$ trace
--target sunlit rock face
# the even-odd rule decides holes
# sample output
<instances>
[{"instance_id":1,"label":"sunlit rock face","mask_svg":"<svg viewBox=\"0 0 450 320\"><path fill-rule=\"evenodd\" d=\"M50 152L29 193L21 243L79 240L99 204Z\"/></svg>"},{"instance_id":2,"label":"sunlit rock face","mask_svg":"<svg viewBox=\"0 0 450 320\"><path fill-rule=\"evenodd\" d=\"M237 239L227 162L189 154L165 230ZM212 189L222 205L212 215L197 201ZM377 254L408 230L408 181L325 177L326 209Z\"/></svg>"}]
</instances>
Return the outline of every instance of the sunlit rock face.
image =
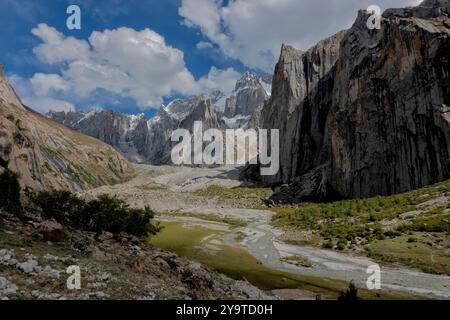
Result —
<instances>
[{"instance_id":1,"label":"sunlit rock face","mask_svg":"<svg viewBox=\"0 0 450 320\"><path fill-rule=\"evenodd\" d=\"M132 166L121 154L105 143L70 129L35 112L23 105L9 81L0 68L0 172L7 169L18 173L20 183L23 188L36 191L45 190L70 190L76 192L103 185L119 183L131 178L135 174ZM69 118L78 119L81 115L71 114Z\"/></svg>"},{"instance_id":2,"label":"sunlit rock face","mask_svg":"<svg viewBox=\"0 0 450 320\"><path fill-rule=\"evenodd\" d=\"M270 184L290 184L272 197L275 202L298 202L304 200L331 200L337 198L361 198L403 192L450 178L450 87L449 68L450 36L449 1L425 1L419 7L387 10L383 15L380 30L371 30L366 26L369 15L362 11L351 28L321 42L306 53L284 45L274 74L272 95L262 111L261 127L280 129L281 170L277 176L261 177L264 182Z\"/></svg>"}]
</instances>

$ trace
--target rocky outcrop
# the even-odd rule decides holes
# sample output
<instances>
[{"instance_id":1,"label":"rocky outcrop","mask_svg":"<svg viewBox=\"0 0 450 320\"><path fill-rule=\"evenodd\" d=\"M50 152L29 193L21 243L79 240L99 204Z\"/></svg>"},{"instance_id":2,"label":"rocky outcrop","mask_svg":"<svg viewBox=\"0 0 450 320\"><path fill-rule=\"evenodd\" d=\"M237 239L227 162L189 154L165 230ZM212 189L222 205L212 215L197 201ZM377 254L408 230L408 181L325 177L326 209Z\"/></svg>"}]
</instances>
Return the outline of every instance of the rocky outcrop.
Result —
<instances>
[{"instance_id":1,"label":"rocky outcrop","mask_svg":"<svg viewBox=\"0 0 450 320\"><path fill-rule=\"evenodd\" d=\"M165 164L169 162L170 158L170 154L172 146L171 139L172 131L178 128L179 122L177 119L171 117L165 109L161 107L157 115L149 123L149 132L147 142L145 146L143 146L143 151L146 159L153 164Z\"/></svg>"},{"instance_id":2,"label":"rocky outcrop","mask_svg":"<svg viewBox=\"0 0 450 320\"><path fill-rule=\"evenodd\" d=\"M176 143L171 142L171 137L174 130L179 129L185 129L192 132L195 121L202 121L204 131L211 128L221 129L225 126L215 111L210 99L204 96L200 96L184 101L180 100L170 105L167 109L161 108L155 117L150 122L147 148L145 151L145 156L148 161L153 164L166 164L171 163L171 152L172 148Z\"/></svg>"},{"instance_id":3,"label":"rocky outcrop","mask_svg":"<svg viewBox=\"0 0 450 320\"><path fill-rule=\"evenodd\" d=\"M129 178L134 174L134 170L130 163L111 147L98 140L81 134L43 116L23 106L7 79L4 75L0 75L0 162L1 166L18 173L22 187L26 187L32 190L67 189L78 191L106 184L118 183Z\"/></svg>"},{"instance_id":4,"label":"rocky outcrop","mask_svg":"<svg viewBox=\"0 0 450 320\"><path fill-rule=\"evenodd\" d=\"M251 116L257 107L263 105L269 96L259 81L255 74L247 72L237 81L235 89L231 97L226 100L226 105L224 115L229 118L232 118L238 115L247 116Z\"/></svg>"},{"instance_id":5,"label":"rocky outcrop","mask_svg":"<svg viewBox=\"0 0 450 320\"><path fill-rule=\"evenodd\" d=\"M222 120L218 116L212 104L210 99L207 99L203 96L197 98L190 111L186 118L180 123L180 128L192 130L195 121L202 121L204 130L206 130L211 128L220 129L224 128L224 124Z\"/></svg>"},{"instance_id":6,"label":"rocky outcrop","mask_svg":"<svg viewBox=\"0 0 450 320\"><path fill-rule=\"evenodd\" d=\"M19 97L11 85L9 81L4 73L4 69L3 65L0 64L0 103L10 103L15 105L19 108L23 108L22 103Z\"/></svg>"},{"instance_id":7,"label":"rocky outcrop","mask_svg":"<svg viewBox=\"0 0 450 320\"><path fill-rule=\"evenodd\" d=\"M329 107L327 103L331 98L332 77L328 76L338 59L341 42L346 33L342 31L334 36L320 42L314 47L306 52L299 51L290 46L283 45L280 58L275 71L271 98L264 107L261 118L261 127L267 129L280 129L280 170L277 175L264 177L264 181L268 183L288 183L293 178L314 168L318 164L323 142L324 126ZM316 102L325 102L318 105L310 98L318 93ZM329 84L322 79L329 78Z\"/></svg>"},{"instance_id":8,"label":"rocky outcrop","mask_svg":"<svg viewBox=\"0 0 450 320\"><path fill-rule=\"evenodd\" d=\"M255 128L259 126L260 114L265 101L270 97L262 83L263 80L258 79L256 75L247 71L237 82L235 88L231 96L226 99L225 108L223 116L223 119L227 127L232 129L243 128ZM269 77L264 78L267 82Z\"/></svg>"},{"instance_id":9,"label":"rocky outcrop","mask_svg":"<svg viewBox=\"0 0 450 320\"><path fill-rule=\"evenodd\" d=\"M272 184L290 184L275 195L272 200L276 202L295 202L314 199L359 198L403 192L450 178L450 88L449 69L450 36L449 1L425 1L419 7L387 10L383 15L380 30L367 28L368 13L361 11L355 23L351 28L323 41L305 53L288 46L283 46L280 60L276 68L271 99L265 106L261 121L264 128L280 129L281 170L277 176L262 177L264 182Z\"/></svg>"}]
</instances>

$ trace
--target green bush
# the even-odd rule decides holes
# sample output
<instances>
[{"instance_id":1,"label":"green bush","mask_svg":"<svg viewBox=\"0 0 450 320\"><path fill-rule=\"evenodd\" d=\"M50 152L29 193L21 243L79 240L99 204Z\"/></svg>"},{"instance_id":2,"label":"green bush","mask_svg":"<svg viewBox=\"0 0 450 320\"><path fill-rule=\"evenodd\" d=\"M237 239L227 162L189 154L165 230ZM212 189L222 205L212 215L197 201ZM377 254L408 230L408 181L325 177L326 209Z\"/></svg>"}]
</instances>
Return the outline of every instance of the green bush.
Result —
<instances>
[{"instance_id":1,"label":"green bush","mask_svg":"<svg viewBox=\"0 0 450 320\"><path fill-rule=\"evenodd\" d=\"M21 188L18 179L18 175L6 169L0 176L0 208L4 210L9 213L22 217L24 212L20 199L20 194Z\"/></svg>"},{"instance_id":2,"label":"green bush","mask_svg":"<svg viewBox=\"0 0 450 320\"><path fill-rule=\"evenodd\" d=\"M332 241L330 240L325 242L322 245L323 248L326 249L333 249L334 246Z\"/></svg>"},{"instance_id":3,"label":"green bush","mask_svg":"<svg viewBox=\"0 0 450 320\"><path fill-rule=\"evenodd\" d=\"M347 291L340 294L338 298L338 300L345 301L354 301L359 300L358 294L358 290L354 284L355 283L351 282Z\"/></svg>"},{"instance_id":4,"label":"green bush","mask_svg":"<svg viewBox=\"0 0 450 320\"><path fill-rule=\"evenodd\" d=\"M77 228L81 227L81 223L80 219L85 205L85 201L77 197L69 191L55 191L51 192L43 191L31 195L31 200L42 209L42 216L46 219L54 219L62 224L71 226Z\"/></svg>"},{"instance_id":5,"label":"green bush","mask_svg":"<svg viewBox=\"0 0 450 320\"><path fill-rule=\"evenodd\" d=\"M154 213L149 208L141 209L136 209L130 208L124 201L112 196L106 195L101 195L97 199L89 201L84 200L67 191L57 191L55 192L42 192L34 194L32 197L33 202L42 209L42 215L48 219L52 218L64 225L86 231L98 232L105 231L117 234L123 232L140 237L158 234L160 230L159 225L152 224L151 221L154 217Z\"/></svg>"},{"instance_id":6,"label":"green bush","mask_svg":"<svg viewBox=\"0 0 450 320\"><path fill-rule=\"evenodd\" d=\"M346 240L342 239L337 243L337 249L340 251L344 250L347 246L347 242L348 243Z\"/></svg>"},{"instance_id":7,"label":"green bush","mask_svg":"<svg viewBox=\"0 0 450 320\"><path fill-rule=\"evenodd\" d=\"M450 232L450 213L444 214L436 214L428 216L419 217L413 220L411 224L404 225L399 227L398 230L404 232L408 231L425 232L437 232L435 233L444 232Z\"/></svg>"}]
</instances>

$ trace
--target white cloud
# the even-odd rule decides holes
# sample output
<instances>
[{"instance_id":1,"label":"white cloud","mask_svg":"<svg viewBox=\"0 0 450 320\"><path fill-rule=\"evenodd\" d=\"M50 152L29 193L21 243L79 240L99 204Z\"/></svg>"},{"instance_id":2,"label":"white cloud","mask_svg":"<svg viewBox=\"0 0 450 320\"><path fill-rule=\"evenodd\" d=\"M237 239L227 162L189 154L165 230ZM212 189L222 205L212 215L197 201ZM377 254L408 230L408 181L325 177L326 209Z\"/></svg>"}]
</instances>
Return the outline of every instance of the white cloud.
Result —
<instances>
[{"instance_id":1,"label":"white cloud","mask_svg":"<svg viewBox=\"0 0 450 320\"><path fill-rule=\"evenodd\" d=\"M72 61L80 59L84 60L89 58L90 52L89 44L85 41L79 40L73 37L66 37L61 33L56 30L56 29L45 24L39 24L37 28L32 29L32 33L43 41L43 43L33 49L33 52L43 61L50 64L67 61Z\"/></svg>"},{"instance_id":2,"label":"white cloud","mask_svg":"<svg viewBox=\"0 0 450 320\"><path fill-rule=\"evenodd\" d=\"M187 18L182 22L188 26L197 26L201 28L203 33L211 37L214 36L220 32L220 27L221 17L220 10L221 1L217 0L207 0L185 1L183 0L182 6L179 10L179 14L183 17Z\"/></svg>"},{"instance_id":3,"label":"white cloud","mask_svg":"<svg viewBox=\"0 0 450 320\"><path fill-rule=\"evenodd\" d=\"M65 36L54 28L50 27L45 24L41 24L31 32L41 39L42 43L33 50L43 62L60 67L60 74L49 74L37 73L28 82L22 81L21 87L30 86L23 90L27 102L41 110L57 107L61 109L73 107L70 103L65 104L60 97L72 97L68 100L87 99L92 98L100 89L108 92L114 101L117 96L134 99L140 108L157 107L163 102L163 98L174 94L189 95L206 93L218 89L229 92L233 89L240 74L232 68L222 70L212 67L208 74L196 81L185 65L183 52L166 44L164 37L149 29L139 31L129 28L121 28L100 32L94 31L87 41ZM49 103L48 107L44 108L45 101Z\"/></svg>"},{"instance_id":4,"label":"white cloud","mask_svg":"<svg viewBox=\"0 0 450 320\"><path fill-rule=\"evenodd\" d=\"M218 0L182 0L182 5L179 9L179 13L184 19L184 25L198 28L208 40L219 46L226 56L239 60L248 67L260 69L269 72L273 72L273 68L277 60L282 43L287 43L302 49L307 49L320 40L350 26L356 18L357 10L364 9L373 4L373 0L324 0L320 1L302 0L239 0L229 1L227 5ZM392 7L399 7L418 4L420 0L378 0L376 4L383 8Z\"/></svg>"},{"instance_id":5,"label":"white cloud","mask_svg":"<svg viewBox=\"0 0 450 320\"><path fill-rule=\"evenodd\" d=\"M67 91L69 88L69 83L57 74L48 74L36 73L30 80L32 86L36 95L40 96L44 96L48 95L52 91Z\"/></svg>"},{"instance_id":6,"label":"white cloud","mask_svg":"<svg viewBox=\"0 0 450 320\"><path fill-rule=\"evenodd\" d=\"M22 100L25 105L32 105L35 110L43 114L45 114L51 111L57 111L55 112L64 111L66 112L76 110L75 106L71 103L67 101L57 99L49 97L26 97L22 99Z\"/></svg>"},{"instance_id":7,"label":"white cloud","mask_svg":"<svg viewBox=\"0 0 450 320\"><path fill-rule=\"evenodd\" d=\"M70 90L82 97L87 97L97 90L102 89L125 98L133 98L141 108L158 107L162 102L164 97L175 93L182 94L188 94L198 91L198 85L190 72L185 65L183 52L166 44L164 37L149 29L139 31L129 28L121 28L92 33L88 41L81 40L70 37L66 37L55 29L42 23L32 32L44 42L33 50L42 61L51 64L57 64L63 62L62 66L61 75L58 79L55 75L46 75L53 82L46 87L41 83L44 75L35 75L36 87L41 94L53 90Z\"/></svg>"},{"instance_id":8,"label":"white cloud","mask_svg":"<svg viewBox=\"0 0 450 320\"><path fill-rule=\"evenodd\" d=\"M211 49L213 48L213 44L209 42L201 41L199 42L198 42L196 46L197 48L198 49L202 50L207 49Z\"/></svg>"},{"instance_id":9,"label":"white cloud","mask_svg":"<svg viewBox=\"0 0 450 320\"><path fill-rule=\"evenodd\" d=\"M9 76L12 85L18 93L24 105L28 106L41 113L46 114L51 110L56 111L67 111L76 109L73 104L65 100L45 95L44 93L55 89L59 87L58 81L55 82L56 77L53 75L48 75L50 76L39 74L31 79L26 79L14 74ZM53 85L46 86L42 83L40 81L45 79L50 79Z\"/></svg>"},{"instance_id":10,"label":"white cloud","mask_svg":"<svg viewBox=\"0 0 450 320\"><path fill-rule=\"evenodd\" d=\"M235 88L236 82L241 76L241 74L233 69L234 68L229 68L225 70L221 70L214 67L212 67L207 76L201 78L198 82L200 89L201 93L208 93L213 91L219 88L222 91L228 94L232 92Z\"/></svg>"}]
</instances>

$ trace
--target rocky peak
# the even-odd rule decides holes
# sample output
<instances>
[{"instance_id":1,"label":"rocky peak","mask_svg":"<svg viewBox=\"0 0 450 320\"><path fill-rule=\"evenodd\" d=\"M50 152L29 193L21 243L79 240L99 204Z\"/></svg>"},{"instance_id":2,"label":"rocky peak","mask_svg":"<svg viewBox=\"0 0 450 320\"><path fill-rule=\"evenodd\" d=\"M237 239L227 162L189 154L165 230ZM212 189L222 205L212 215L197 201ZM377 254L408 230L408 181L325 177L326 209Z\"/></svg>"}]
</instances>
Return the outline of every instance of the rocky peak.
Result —
<instances>
[{"instance_id":1,"label":"rocky peak","mask_svg":"<svg viewBox=\"0 0 450 320\"><path fill-rule=\"evenodd\" d=\"M159 122L161 121L165 121L169 119L171 119L171 117L168 111L164 106L160 106L159 110L158 111L155 115L151 121L151 123Z\"/></svg>"},{"instance_id":2,"label":"rocky peak","mask_svg":"<svg viewBox=\"0 0 450 320\"><path fill-rule=\"evenodd\" d=\"M243 90L243 89L255 87L259 85L260 85L257 75L251 72L245 72L242 76L237 82L235 87L235 91Z\"/></svg>"},{"instance_id":3,"label":"rocky peak","mask_svg":"<svg viewBox=\"0 0 450 320\"><path fill-rule=\"evenodd\" d=\"M261 122L265 128L280 129L280 170L279 175L261 178L268 184L291 184L275 195L273 201L291 202L343 198L362 198L380 195L388 195L407 191L450 178L450 120L448 108L450 104L450 67L448 57L450 50L450 26L447 14L447 1L425 1L420 7L385 10L380 30L369 30L366 25L368 13L362 10L351 28L321 42L305 53L284 44L275 73L271 98L263 110Z\"/></svg>"},{"instance_id":4,"label":"rocky peak","mask_svg":"<svg viewBox=\"0 0 450 320\"><path fill-rule=\"evenodd\" d=\"M76 122L80 121L84 116L85 118L85 113L77 111L67 111L69 112L61 111L56 111L50 110L47 114L46 116L51 119L56 121L69 127L73 127Z\"/></svg>"},{"instance_id":5,"label":"rocky peak","mask_svg":"<svg viewBox=\"0 0 450 320\"><path fill-rule=\"evenodd\" d=\"M211 100L211 102L214 106L220 100L224 98L225 97L225 93L219 90L216 90L212 92L208 95L209 100L210 98Z\"/></svg>"},{"instance_id":6,"label":"rocky peak","mask_svg":"<svg viewBox=\"0 0 450 320\"><path fill-rule=\"evenodd\" d=\"M13 104L17 107L23 109L22 103L19 97L10 83L4 72L4 67L1 63L0 66L0 103L9 103Z\"/></svg>"},{"instance_id":7,"label":"rocky peak","mask_svg":"<svg viewBox=\"0 0 450 320\"><path fill-rule=\"evenodd\" d=\"M212 104L210 99L208 99L204 96L199 96L195 102L190 112L186 118L181 122L180 127L188 130L192 130L195 121L203 121L203 128L206 129L212 128L219 129L223 127L223 123L219 118Z\"/></svg>"},{"instance_id":8,"label":"rocky peak","mask_svg":"<svg viewBox=\"0 0 450 320\"><path fill-rule=\"evenodd\" d=\"M144 116L127 116L114 111L91 111L87 113L77 111L73 112L49 113L49 117L74 129L108 143L120 151L129 159L135 162L143 162L155 164L166 164L170 155L171 142L170 138L173 131L179 128L191 130L195 121L202 121L204 129L213 128L223 129L228 128L251 128L259 126L259 118L263 104L269 97L272 76L266 75L260 80L255 73L246 72L236 83L236 90L229 96L219 89L208 94L174 100L165 107L161 106L153 118L147 121ZM265 88L262 82L266 84Z\"/></svg>"},{"instance_id":9,"label":"rocky peak","mask_svg":"<svg viewBox=\"0 0 450 320\"><path fill-rule=\"evenodd\" d=\"M178 121L182 121L189 113L196 102L198 98L199 97L189 97L191 98L181 99L177 99L169 103L169 104L165 109L170 116L174 119Z\"/></svg>"},{"instance_id":10,"label":"rocky peak","mask_svg":"<svg viewBox=\"0 0 450 320\"><path fill-rule=\"evenodd\" d=\"M260 82L256 74L249 72L245 72L236 84L235 90L231 96L225 100L225 105L224 116L226 117L225 121L227 122L231 119L238 117L242 118L243 117L251 116L255 119L258 118L259 114L254 114L260 112L262 106L269 96L266 90Z\"/></svg>"},{"instance_id":11,"label":"rocky peak","mask_svg":"<svg viewBox=\"0 0 450 320\"><path fill-rule=\"evenodd\" d=\"M383 18L389 18L389 16L396 16L402 18L410 18L414 17L422 19L447 18L450 16L450 0L425 0L418 6L413 7L401 8L387 9L383 14Z\"/></svg>"},{"instance_id":12,"label":"rocky peak","mask_svg":"<svg viewBox=\"0 0 450 320\"><path fill-rule=\"evenodd\" d=\"M421 7L446 7L450 6L450 0L425 0L418 6Z\"/></svg>"}]
</instances>

